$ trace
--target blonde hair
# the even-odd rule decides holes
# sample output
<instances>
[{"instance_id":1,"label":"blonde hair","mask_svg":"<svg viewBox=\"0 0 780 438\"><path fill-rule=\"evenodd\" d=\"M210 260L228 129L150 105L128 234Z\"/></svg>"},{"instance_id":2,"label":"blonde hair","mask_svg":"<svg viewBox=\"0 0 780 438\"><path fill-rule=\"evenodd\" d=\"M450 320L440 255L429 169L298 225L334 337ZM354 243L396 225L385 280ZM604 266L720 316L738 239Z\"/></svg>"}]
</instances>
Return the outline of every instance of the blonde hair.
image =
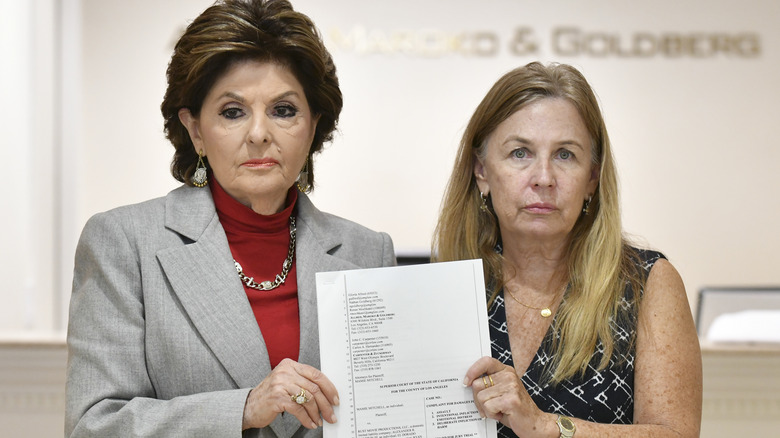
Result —
<instances>
[{"instance_id":1,"label":"blonde hair","mask_svg":"<svg viewBox=\"0 0 780 438\"><path fill-rule=\"evenodd\" d=\"M484 156L488 137L500 123L528 104L547 98L562 98L573 104L582 118L592 141L592 160L600 169L599 184L589 206L589 214L581 216L570 233L568 260L569 288L556 316L558 336L553 337L553 359L550 364L550 380L555 383L585 373L600 340L604 352L598 365L599 370L607 366L618 341L614 337L611 326L613 322L635 319L642 276L636 262L636 254L622 234L616 170L606 129L596 97L586 80L574 67L563 64L544 65L535 62L508 72L498 80L477 107L466 128L459 147L454 167L446 189L432 245L432 260L447 261L482 258L489 299L493 300L504 285L503 258L497 248L501 241L498 223L488 201L488 213L481 210L482 200L474 175L475 160ZM621 305L627 283L632 286L634 293L633 303Z\"/></svg>"}]
</instances>

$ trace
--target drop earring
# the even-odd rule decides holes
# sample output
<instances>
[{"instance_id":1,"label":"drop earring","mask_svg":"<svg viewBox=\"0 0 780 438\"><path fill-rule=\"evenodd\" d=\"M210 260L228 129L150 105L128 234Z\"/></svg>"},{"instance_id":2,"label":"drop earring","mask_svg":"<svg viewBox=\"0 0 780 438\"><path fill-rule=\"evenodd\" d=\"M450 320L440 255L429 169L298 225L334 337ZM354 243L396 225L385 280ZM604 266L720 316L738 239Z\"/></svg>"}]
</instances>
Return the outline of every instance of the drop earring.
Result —
<instances>
[{"instance_id":1,"label":"drop earring","mask_svg":"<svg viewBox=\"0 0 780 438\"><path fill-rule=\"evenodd\" d=\"M301 192L308 193L312 186L309 183L309 158L307 157L306 161L303 168L300 172L296 182L298 188Z\"/></svg>"},{"instance_id":2,"label":"drop earring","mask_svg":"<svg viewBox=\"0 0 780 438\"><path fill-rule=\"evenodd\" d=\"M585 215L587 215L589 211L589 207L592 200L592 196L590 194L587 199L584 202L582 213Z\"/></svg>"},{"instance_id":3,"label":"drop earring","mask_svg":"<svg viewBox=\"0 0 780 438\"><path fill-rule=\"evenodd\" d=\"M480 198L481 200L480 211L488 213L489 211L487 204L488 196L483 194L480 190Z\"/></svg>"},{"instance_id":4,"label":"drop earring","mask_svg":"<svg viewBox=\"0 0 780 438\"><path fill-rule=\"evenodd\" d=\"M208 183L207 172L207 168L202 158L203 154L201 149L198 153L198 162L195 171L191 179L192 184L197 187L205 187Z\"/></svg>"}]
</instances>

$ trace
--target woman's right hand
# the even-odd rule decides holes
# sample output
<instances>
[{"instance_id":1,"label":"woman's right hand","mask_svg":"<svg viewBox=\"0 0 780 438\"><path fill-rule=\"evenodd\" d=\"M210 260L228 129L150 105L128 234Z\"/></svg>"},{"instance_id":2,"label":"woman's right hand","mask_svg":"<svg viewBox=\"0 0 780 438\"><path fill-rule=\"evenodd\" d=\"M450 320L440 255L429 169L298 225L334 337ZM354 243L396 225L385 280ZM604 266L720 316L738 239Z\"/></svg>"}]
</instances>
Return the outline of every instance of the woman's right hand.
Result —
<instances>
[{"instance_id":1,"label":"woman's right hand","mask_svg":"<svg viewBox=\"0 0 780 438\"><path fill-rule=\"evenodd\" d=\"M297 418L305 428L313 429L322 425L322 418L331 423L337 422L333 407L338 406L339 402L337 390L330 380L319 370L308 365L302 364L289 359L284 359L279 364L262 382L250 391L244 408L243 421L243 429L267 427L281 412L287 412ZM299 394L301 390L305 391L306 402L300 405L293 400L293 396Z\"/></svg>"},{"instance_id":2,"label":"woman's right hand","mask_svg":"<svg viewBox=\"0 0 780 438\"><path fill-rule=\"evenodd\" d=\"M487 356L478 360L469 368L464 379L464 385L471 386L478 411L482 417L494 419L511 428L516 435L524 437L540 437L557 435L558 430L555 421L556 416L541 411L536 405L528 393L514 368L506 365L491 357Z\"/></svg>"}]
</instances>

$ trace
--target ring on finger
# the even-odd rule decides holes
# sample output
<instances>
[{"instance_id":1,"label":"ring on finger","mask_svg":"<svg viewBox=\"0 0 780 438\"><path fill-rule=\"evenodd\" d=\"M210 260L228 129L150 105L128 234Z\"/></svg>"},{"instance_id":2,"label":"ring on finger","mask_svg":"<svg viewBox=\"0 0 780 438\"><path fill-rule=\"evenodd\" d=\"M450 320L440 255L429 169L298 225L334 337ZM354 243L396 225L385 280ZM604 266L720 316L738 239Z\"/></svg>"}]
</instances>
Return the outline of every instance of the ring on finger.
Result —
<instances>
[{"instance_id":1,"label":"ring on finger","mask_svg":"<svg viewBox=\"0 0 780 438\"><path fill-rule=\"evenodd\" d=\"M489 386L487 378L487 376L485 375L482 376L482 381L485 388L488 388Z\"/></svg>"},{"instance_id":2,"label":"ring on finger","mask_svg":"<svg viewBox=\"0 0 780 438\"><path fill-rule=\"evenodd\" d=\"M296 394L291 396L292 401L300 405L302 405L306 403L310 400L307 396L305 390L306 389L301 388L299 393Z\"/></svg>"},{"instance_id":3,"label":"ring on finger","mask_svg":"<svg viewBox=\"0 0 780 438\"><path fill-rule=\"evenodd\" d=\"M490 382L490 387L494 386L495 384L493 380L491 375L489 373L487 376Z\"/></svg>"}]
</instances>

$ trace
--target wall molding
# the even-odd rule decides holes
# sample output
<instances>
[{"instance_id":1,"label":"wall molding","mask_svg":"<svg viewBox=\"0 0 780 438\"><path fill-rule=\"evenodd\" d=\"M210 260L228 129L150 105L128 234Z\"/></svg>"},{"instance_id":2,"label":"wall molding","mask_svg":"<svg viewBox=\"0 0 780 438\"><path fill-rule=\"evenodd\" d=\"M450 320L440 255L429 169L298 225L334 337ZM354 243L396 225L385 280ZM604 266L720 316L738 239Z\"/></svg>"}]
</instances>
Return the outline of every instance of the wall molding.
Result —
<instances>
[{"instance_id":1,"label":"wall molding","mask_svg":"<svg viewBox=\"0 0 780 438\"><path fill-rule=\"evenodd\" d=\"M776 419L780 427L780 370L780 348L772 347L726 347L704 346L702 353L704 389L703 394L703 420L765 420L769 418Z\"/></svg>"},{"instance_id":2,"label":"wall molding","mask_svg":"<svg viewBox=\"0 0 780 438\"><path fill-rule=\"evenodd\" d=\"M761 421L763 425L768 421L780 429L780 349L716 349L705 347L702 352L704 385L703 404L703 429L719 429L724 422L733 423L735 427L740 423L749 424ZM50 429L60 428L64 420L65 398L65 375L67 359L67 351L64 341L37 342L25 341L8 342L0 340L0 421L23 414L50 423Z\"/></svg>"},{"instance_id":3,"label":"wall molding","mask_svg":"<svg viewBox=\"0 0 780 438\"><path fill-rule=\"evenodd\" d=\"M64 342L12 342L1 342L0 347L0 415L11 413L52 413L63 414L65 406L65 375L67 359L67 352Z\"/></svg>"}]
</instances>

